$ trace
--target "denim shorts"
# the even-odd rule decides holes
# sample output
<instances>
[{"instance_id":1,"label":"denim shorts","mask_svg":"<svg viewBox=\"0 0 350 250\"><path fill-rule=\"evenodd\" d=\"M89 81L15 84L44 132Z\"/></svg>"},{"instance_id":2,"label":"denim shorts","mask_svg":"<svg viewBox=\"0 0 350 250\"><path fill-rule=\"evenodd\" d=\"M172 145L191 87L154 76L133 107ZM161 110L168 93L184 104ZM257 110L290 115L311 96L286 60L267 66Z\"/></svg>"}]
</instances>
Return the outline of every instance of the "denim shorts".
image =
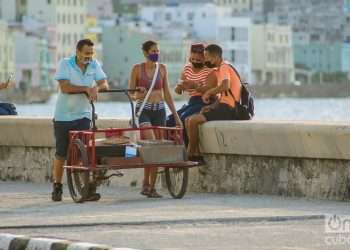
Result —
<instances>
[{"instance_id":1,"label":"denim shorts","mask_svg":"<svg viewBox=\"0 0 350 250\"><path fill-rule=\"evenodd\" d=\"M56 154L55 152L56 159L60 160L64 160L67 158L67 154L69 143L69 131L80 130L86 130L90 129L90 125L91 123L90 119L86 118L76 120L72 121L53 121L54 125L54 133L56 144Z\"/></svg>"}]
</instances>

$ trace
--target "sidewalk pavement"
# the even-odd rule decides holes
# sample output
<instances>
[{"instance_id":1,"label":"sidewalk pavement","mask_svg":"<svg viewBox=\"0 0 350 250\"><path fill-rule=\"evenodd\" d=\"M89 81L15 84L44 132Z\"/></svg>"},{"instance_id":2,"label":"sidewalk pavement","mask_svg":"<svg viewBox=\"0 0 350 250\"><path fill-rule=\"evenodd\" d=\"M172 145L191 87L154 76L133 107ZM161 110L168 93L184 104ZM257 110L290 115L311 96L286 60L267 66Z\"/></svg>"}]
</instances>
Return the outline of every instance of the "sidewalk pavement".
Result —
<instances>
[{"instance_id":1,"label":"sidewalk pavement","mask_svg":"<svg viewBox=\"0 0 350 250\"><path fill-rule=\"evenodd\" d=\"M87 202L80 204L74 203L69 196L69 192L65 186L63 201L54 203L50 200L51 184L37 184L18 182L0 182L0 233L11 233L24 231L32 237L48 236L50 228L64 230L64 228L85 228L112 227L125 228L129 226L145 226L149 228L156 227L179 225L186 225L194 228L198 225L233 225L249 223L289 222L298 221L304 222L317 221L317 224L323 225L325 215L337 215L350 216L350 203L344 202L323 201L260 195L203 194L192 193L186 194L184 198L179 200L170 198L165 189L160 192L165 196L161 199L152 199L141 196L137 188L118 188L104 187L99 191L102 195L100 202ZM36 235L40 228L41 235ZM72 236L71 240L77 240ZM42 233L47 229L47 233Z\"/></svg>"}]
</instances>

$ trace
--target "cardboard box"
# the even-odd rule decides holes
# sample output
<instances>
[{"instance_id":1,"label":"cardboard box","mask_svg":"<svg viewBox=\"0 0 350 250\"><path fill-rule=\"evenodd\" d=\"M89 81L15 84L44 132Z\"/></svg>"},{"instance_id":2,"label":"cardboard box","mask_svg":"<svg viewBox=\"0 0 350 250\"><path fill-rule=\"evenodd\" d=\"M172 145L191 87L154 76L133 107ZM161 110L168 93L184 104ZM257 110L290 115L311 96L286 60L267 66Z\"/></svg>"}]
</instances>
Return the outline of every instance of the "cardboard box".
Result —
<instances>
[{"instance_id":1,"label":"cardboard box","mask_svg":"<svg viewBox=\"0 0 350 250\"><path fill-rule=\"evenodd\" d=\"M185 147L182 145L164 145L158 144L160 145L144 146L140 146L138 149L140 153L141 158L142 158L144 163L149 164L173 163L186 161L185 160L185 152L186 154Z\"/></svg>"}]
</instances>

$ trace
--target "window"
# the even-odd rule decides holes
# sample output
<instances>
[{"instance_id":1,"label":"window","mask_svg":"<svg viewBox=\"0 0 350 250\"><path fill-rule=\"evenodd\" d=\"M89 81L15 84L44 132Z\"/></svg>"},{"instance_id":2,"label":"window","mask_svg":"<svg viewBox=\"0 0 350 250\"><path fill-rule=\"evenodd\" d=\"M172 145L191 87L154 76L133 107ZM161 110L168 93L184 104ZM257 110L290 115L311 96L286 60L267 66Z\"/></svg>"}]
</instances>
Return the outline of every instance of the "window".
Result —
<instances>
[{"instance_id":1,"label":"window","mask_svg":"<svg viewBox=\"0 0 350 250\"><path fill-rule=\"evenodd\" d=\"M61 19L60 21L60 15L61 14L57 13L57 23L60 23Z\"/></svg>"},{"instance_id":2,"label":"window","mask_svg":"<svg viewBox=\"0 0 350 250\"><path fill-rule=\"evenodd\" d=\"M71 15L69 14L67 14L67 23L70 24L71 24Z\"/></svg>"},{"instance_id":3,"label":"window","mask_svg":"<svg viewBox=\"0 0 350 250\"><path fill-rule=\"evenodd\" d=\"M62 23L65 24L66 22L66 16L63 12L62 17Z\"/></svg>"},{"instance_id":4,"label":"window","mask_svg":"<svg viewBox=\"0 0 350 250\"><path fill-rule=\"evenodd\" d=\"M77 14L74 14L73 18L74 22L74 24L78 24L78 21Z\"/></svg>"},{"instance_id":5,"label":"window","mask_svg":"<svg viewBox=\"0 0 350 250\"><path fill-rule=\"evenodd\" d=\"M67 34L67 40L68 44L71 44L72 43L71 38L71 34Z\"/></svg>"},{"instance_id":6,"label":"window","mask_svg":"<svg viewBox=\"0 0 350 250\"><path fill-rule=\"evenodd\" d=\"M124 62L127 63L128 63L128 57L124 57Z\"/></svg>"},{"instance_id":7,"label":"window","mask_svg":"<svg viewBox=\"0 0 350 250\"><path fill-rule=\"evenodd\" d=\"M80 16L80 23L83 24L84 24L84 15L82 13Z\"/></svg>"},{"instance_id":8,"label":"window","mask_svg":"<svg viewBox=\"0 0 350 250\"><path fill-rule=\"evenodd\" d=\"M202 18L206 18L207 16L206 12L203 12L202 14Z\"/></svg>"},{"instance_id":9,"label":"window","mask_svg":"<svg viewBox=\"0 0 350 250\"><path fill-rule=\"evenodd\" d=\"M51 0L47 0L47 4L51 5L49 4L51 4Z\"/></svg>"},{"instance_id":10,"label":"window","mask_svg":"<svg viewBox=\"0 0 350 250\"><path fill-rule=\"evenodd\" d=\"M171 13L166 13L165 16L165 20L167 21L171 21L172 17Z\"/></svg>"},{"instance_id":11,"label":"window","mask_svg":"<svg viewBox=\"0 0 350 250\"><path fill-rule=\"evenodd\" d=\"M235 35L236 31L235 27L231 27L231 40L233 41L237 40L236 39Z\"/></svg>"},{"instance_id":12,"label":"window","mask_svg":"<svg viewBox=\"0 0 350 250\"><path fill-rule=\"evenodd\" d=\"M231 53L231 62L234 63L236 58L236 55L235 50L232 50Z\"/></svg>"},{"instance_id":13,"label":"window","mask_svg":"<svg viewBox=\"0 0 350 250\"><path fill-rule=\"evenodd\" d=\"M194 18L195 14L193 12L189 12L187 15L187 19L188 21L192 21Z\"/></svg>"}]
</instances>

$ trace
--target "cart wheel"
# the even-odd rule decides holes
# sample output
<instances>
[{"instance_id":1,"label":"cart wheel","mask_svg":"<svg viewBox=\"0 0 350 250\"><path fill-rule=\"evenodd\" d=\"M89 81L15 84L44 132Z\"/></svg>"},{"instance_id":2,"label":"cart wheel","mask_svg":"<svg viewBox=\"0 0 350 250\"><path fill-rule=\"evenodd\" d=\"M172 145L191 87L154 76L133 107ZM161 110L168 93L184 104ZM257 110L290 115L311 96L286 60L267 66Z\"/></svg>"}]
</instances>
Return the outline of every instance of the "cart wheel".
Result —
<instances>
[{"instance_id":1,"label":"cart wheel","mask_svg":"<svg viewBox=\"0 0 350 250\"><path fill-rule=\"evenodd\" d=\"M186 193L188 182L188 174L189 170L188 168L184 168L178 167L180 168L165 168L165 175L167 187L172 197L176 199L181 199L184 195Z\"/></svg>"},{"instance_id":2,"label":"cart wheel","mask_svg":"<svg viewBox=\"0 0 350 250\"><path fill-rule=\"evenodd\" d=\"M70 169L66 169L67 177L67 183L69 188L70 194L75 203L80 203L85 201L89 195L91 187L90 188L91 183L90 178L91 172L86 170L72 169L68 168ZM86 149L84 145L80 139L76 139L72 143L68 153L67 165L72 166L72 165L79 166L88 166L88 158Z\"/></svg>"}]
</instances>

